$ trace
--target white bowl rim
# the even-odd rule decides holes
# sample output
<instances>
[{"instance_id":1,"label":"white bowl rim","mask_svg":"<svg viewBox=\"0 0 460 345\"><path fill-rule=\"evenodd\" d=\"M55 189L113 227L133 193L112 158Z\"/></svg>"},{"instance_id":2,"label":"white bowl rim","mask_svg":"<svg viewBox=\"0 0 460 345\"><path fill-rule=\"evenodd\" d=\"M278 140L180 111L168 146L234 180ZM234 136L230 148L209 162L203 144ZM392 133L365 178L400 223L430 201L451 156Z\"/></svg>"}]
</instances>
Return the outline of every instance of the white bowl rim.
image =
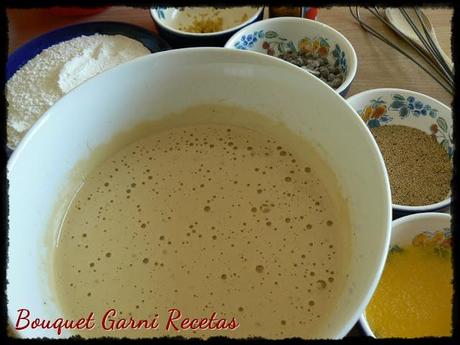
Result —
<instances>
[{"instance_id":1,"label":"white bowl rim","mask_svg":"<svg viewBox=\"0 0 460 345\"><path fill-rule=\"evenodd\" d=\"M406 89L394 88L378 88L374 89L369 89L353 95L345 100L351 104L354 100L360 97L367 96L374 93L387 93L392 92L409 93L417 96L420 98L424 98L434 103L439 107L444 108L445 111L452 113L451 108L438 100L432 97L416 91ZM402 205L393 203L393 208L398 211L405 212L431 212L443 209L449 206L451 202L451 197L449 197L436 203L425 205L416 206Z\"/></svg>"},{"instance_id":2,"label":"white bowl rim","mask_svg":"<svg viewBox=\"0 0 460 345\"><path fill-rule=\"evenodd\" d=\"M156 6L150 8L150 13L154 21L165 30L172 32L178 35L189 37L212 37L216 36L223 35L239 30L245 26L253 22L260 14L260 13L264 11L265 6L257 7L257 11L254 15L244 22L238 25L225 30L208 33L195 33L183 31L174 28L163 23L163 20L158 17ZM168 7L171 8L176 8L174 7Z\"/></svg>"},{"instance_id":3,"label":"white bowl rim","mask_svg":"<svg viewBox=\"0 0 460 345\"><path fill-rule=\"evenodd\" d=\"M171 49L154 53L154 55L162 55L175 54L183 51L187 51L199 53L199 51L205 51L226 53L237 54L251 54L255 56L261 57L264 59L269 59L292 69L298 69L300 68L282 59L276 59L266 54L261 54L255 51L234 49L230 50L224 49L220 47L185 47L187 48ZM43 114L33 125L27 132L21 140L16 148L12 153L7 162L7 173L15 165L19 155L19 153L34 134L43 124L49 118L48 113L50 112L51 108ZM132 64L139 60L149 58L152 54L147 54L114 67L109 70L110 71L117 69L128 64ZM354 113L357 118L361 119L359 115L345 98L341 97L344 101L344 106L348 107ZM373 139L372 143L379 154L380 162L384 167L384 162L377 144ZM74 93L84 82L70 91L58 100L55 104L61 101L62 98L67 97L67 95ZM311 77L330 88L327 84L323 82L319 79L307 73L308 77ZM86 81L91 80L98 77L101 74L97 74ZM368 127L363 122L363 128L369 131ZM388 176L385 169L384 173L387 178L388 183Z\"/></svg>"},{"instance_id":4,"label":"white bowl rim","mask_svg":"<svg viewBox=\"0 0 460 345\"><path fill-rule=\"evenodd\" d=\"M265 19L250 24L235 33L229 38L224 46L226 48L237 49L230 46L231 41L235 40L235 38L242 34L244 31L248 30L257 25L269 24L272 23L283 22L288 23L301 22L303 23L308 22L315 23L312 25L318 25L318 26L330 31L334 34L338 36L350 50L351 54L350 68L345 79L342 83L339 88L333 90L338 93L340 93L347 89L350 85L354 79L357 71L358 60L357 55L351 42L342 34L338 31L332 27L328 25L318 21L305 18L295 17L277 17Z\"/></svg>"},{"instance_id":5,"label":"white bowl rim","mask_svg":"<svg viewBox=\"0 0 460 345\"><path fill-rule=\"evenodd\" d=\"M172 49L142 56L110 69L110 71L120 68L128 64L132 64L142 59L149 59L153 55L161 55L178 54L181 52L187 52L198 53L201 51L207 51L216 53L235 54L251 54L259 57L263 59L268 59L273 63L286 66L284 68L297 69L300 68L282 59L276 59L265 54L261 54L254 51L233 49L229 50L218 47L187 47L189 48ZM385 250L382 259L376 268L373 280L370 283L366 294L362 296L362 302L355 307L356 312L352 318L345 322L342 328L342 332L336 335L338 339L345 337L346 335L359 320L377 287L385 265L388 250ZM9 158L7 164L7 175L13 169L25 147L42 125L50 118L51 108L43 114L27 132L17 147ZM378 157L379 164L384 168L384 161L377 144L373 138L368 128L354 109L347 101L347 100L336 93L338 97L342 99L344 107L348 107L359 121L356 122L362 124L362 128L368 132L369 141L368 142L374 149ZM386 248L389 247L391 232L391 202L388 202L387 209L383 210L389 215L386 224L387 231L385 240ZM388 200L391 201L391 193L388 175L386 169L382 169L382 173L387 193ZM54 104L56 104L66 97L80 88L84 82L65 95ZM312 75L307 73L307 78L312 78L318 82L322 82L321 80ZM98 78L101 74L98 74L88 79ZM324 81L323 84L330 88Z\"/></svg>"},{"instance_id":6,"label":"white bowl rim","mask_svg":"<svg viewBox=\"0 0 460 345\"><path fill-rule=\"evenodd\" d=\"M393 228L397 227L405 223L409 223L413 221L426 219L429 218L438 218L442 219L442 218L451 220L451 215L447 213L435 212L426 212L424 213L417 213L404 216L399 218L392 221L392 231L393 233ZM365 316L365 309L358 320L360 324L367 336L374 337L372 338L377 338L373 332Z\"/></svg>"},{"instance_id":7,"label":"white bowl rim","mask_svg":"<svg viewBox=\"0 0 460 345\"><path fill-rule=\"evenodd\" d=\"M365 316L365 312L363 312L360 317L359 320L359 322L366 335L366 336L374 338L376 338L376 337L373 332L369 325Z\"/></svg>"}]
</instances>

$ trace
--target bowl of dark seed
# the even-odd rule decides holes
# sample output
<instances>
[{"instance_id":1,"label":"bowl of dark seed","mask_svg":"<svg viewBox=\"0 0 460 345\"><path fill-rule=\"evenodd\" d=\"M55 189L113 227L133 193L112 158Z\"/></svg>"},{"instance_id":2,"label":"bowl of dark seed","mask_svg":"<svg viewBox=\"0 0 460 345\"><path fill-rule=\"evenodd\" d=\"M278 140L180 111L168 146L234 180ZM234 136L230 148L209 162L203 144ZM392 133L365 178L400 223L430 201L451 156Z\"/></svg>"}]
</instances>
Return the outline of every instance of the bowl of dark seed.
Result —
<instances>
[{"instance_id":1,"label":"bowl of dark seed","mask_svg":"<svg viewBox=\"0 0 460 345\"><path fill-rule=\"evenodd\" d=\"M249 25L235 33L227 42L225 47L234 49L249 50L273 56L289 62L314 75L331 87L340 95L345 96L349 89L357 70L357 58L353 46L343 35L331 27L320 22L302 18L286 17L281 17L263 20Z\"/></svg>"},{"instance_id":2,"label":"bowl of dark seed","mask_svg":"<svg viewBox=\"0 0 460 345\"><path fill-rule=\"evenodd\" d=\"M454 151L452 113L450 108L438 101L428 96L413 91L387 88L370 90L360 93L348 98L350 105L357 111L372 133L383 156L390 180L394 216L398 216L420 212L445 211L450 207L451 184L453 169L452 159Z\"/></svg>"}]
</instances>

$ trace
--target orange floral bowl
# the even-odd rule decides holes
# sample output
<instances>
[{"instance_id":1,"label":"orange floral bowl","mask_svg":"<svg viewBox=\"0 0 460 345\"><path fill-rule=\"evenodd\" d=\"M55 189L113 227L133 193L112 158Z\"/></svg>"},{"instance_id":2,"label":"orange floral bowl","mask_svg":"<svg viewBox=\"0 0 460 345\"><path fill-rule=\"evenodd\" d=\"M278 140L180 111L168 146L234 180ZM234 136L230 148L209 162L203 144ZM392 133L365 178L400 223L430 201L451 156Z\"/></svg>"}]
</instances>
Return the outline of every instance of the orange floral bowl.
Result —
<instances>
[{"instance_id":1,"label":"orange floral bowl","mask_svg":"<svg viewBox=\"0 0 460 345\"><path fill-rule=\"evenodd\" d=\"M410 215L396 219L392 222L392 226L390 242L387 259L388 264L388 256L397 255L405 252L408 247L418 247L423 249L424 255L429 256L435 256L442 260L451 260L452 248L452 240L451 215L444 213L429 212ZM407 299L413 300L410 296L427 290L421 289L420 285L407 290L408 283L401 284L390 285L385 285L387 290L385 294L386 298L384 302L389 307L385 310L379 310L379 318L390 316L386 326L391 329L395 323L401 322L402 315L414 315L414 310L410 311L410 304ZM376 338L381 338L378 333L378 330L373 329L372 323L366 313L369 309L369 304L365 311L361 316L359 321L366 335ZM407 282L416 281L421 285L420 272L416 266L414 269L412 276L403 276L401 280ZM424 327L427 317L423 316L418 319L406 319L406 323L420 323L419 327ZM442 283L449 284L452 282L447 282L434 279L433 286L438 288ZM404 303L397 303L401 301L401 296L405 296ZM422 315L423 306L419 305L420 311L420 315ZM441 289L436 289L433 293L439 294ZM401 324L397 328L405 328ZM424 264L424 262L417 262L417 264ZM390 310L393 312L388 316ZM380 286L377 286L377 293ZM392 337L388 335L385 337Z\"/></svg>"},{"instance_id":2,"label":"orange floral bowl","mask_svg":"<svg viewBox=\"0 0 460 345\"><path fill-rule=\"evenodd\" d=\"M348 91L357 71L357 57L354 49L350 42L340 33L331 27L320 22L303 18L287 17L278 17L259 21L247 26L236 33L227 41L225 47L228 48L253 51L276 57L279 57L287 53L302 54L312 53L321 58L327 59L331 67L339 70L343 76L343 80L340 86L334 90L344 97Z\"/></svg>"},{"instance_id":3,"label":"orange floral bowl","mask_svg":"<svg viewBox=\"0 0 460 345\"><path fill-rule=\"evenodd\" d=\"M428 96L414 91L392 88L383 88L368 90L352 96L347 99L348 103L352 106L366 124L369 129L387 125L401 125L418 129L432 136L443 148L452 160L454 152L452 110L442 103ZM449 194L445 199L437 203L428 205L412 206L393 204L393 210L396 216L400 216L420 212L430 212L446 210L449 207L451 199Z\"/></svg>"}]
</instances>

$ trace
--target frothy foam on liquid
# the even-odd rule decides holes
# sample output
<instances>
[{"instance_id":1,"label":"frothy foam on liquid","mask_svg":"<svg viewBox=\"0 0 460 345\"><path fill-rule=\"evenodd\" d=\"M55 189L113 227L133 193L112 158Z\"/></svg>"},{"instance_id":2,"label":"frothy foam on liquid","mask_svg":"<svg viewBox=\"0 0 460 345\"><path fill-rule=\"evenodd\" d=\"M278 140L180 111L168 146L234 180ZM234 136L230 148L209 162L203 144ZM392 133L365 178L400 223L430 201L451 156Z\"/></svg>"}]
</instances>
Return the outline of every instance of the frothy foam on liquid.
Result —
<instances>
[{"instance_id":1,"label":"frothy foam on liquid","mask_svg":"<svg viewBox=\"0 0 460 345\"><path fill-rule=\"evenodd\" d=\"M290 337L323 337L329 315L341 293L348 258L347 243L350 233L345 204L330 171L306 142L292 135L287 138L282 128L266 131L217 122L198 122L163 127L112 155L88 175L65 216L53 259L54 279L58 300L65 317L77 319L93 311L98 319L110 308L116 308L119 318L150 319L159 314L160 327L156 330L125 330L106 333L96 321L96 328L82 333L85 337L100 336L156 337L163 336L208 337L212 336L281 338ZM237 329L216 332L208 330L186 331L179 333L165 331L164 326L170 308L178 308L186 317L203 318L217 312L218 318L236 319L240 325ZM235 113L235 108L203 107L188 111L196 114L210 112L225 114Z\"/></svg>"}]
</instances>

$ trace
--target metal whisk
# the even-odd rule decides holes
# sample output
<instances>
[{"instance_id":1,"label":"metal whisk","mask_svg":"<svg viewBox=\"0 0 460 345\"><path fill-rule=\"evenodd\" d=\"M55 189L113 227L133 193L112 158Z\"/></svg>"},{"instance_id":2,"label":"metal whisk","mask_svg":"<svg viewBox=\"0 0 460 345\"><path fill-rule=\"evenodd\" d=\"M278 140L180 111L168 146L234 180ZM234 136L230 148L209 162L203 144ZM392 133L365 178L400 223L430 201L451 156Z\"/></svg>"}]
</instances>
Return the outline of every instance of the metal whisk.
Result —
<instances>
[{"instance_id":1,"label":"metal whisk","mask_svg":"<svg viewBox=\"0 0 460 345\"><path fill-rule=\"evenodd\" d=\"M420 10L415 8L416 15L422 27L422 31L420 31L405 9L400 9L402 15L413 30L427 51L423 50L415 44L395 27L386 17L382 10L377 7L364 7L371 13L382 22L388 26L409 44L434 70L436 74L424 66L396 43L386 37L373 28L362 19L360 15L360 11L358 7L350 7L350 11L352 15L358 22L362 28L399 52L416 64L428 74L447 91L453 95L454 83L454 74L452 69L445 60L437 47L434 43L432 38L421 18Z\"/></svg>"}]
</instances>

